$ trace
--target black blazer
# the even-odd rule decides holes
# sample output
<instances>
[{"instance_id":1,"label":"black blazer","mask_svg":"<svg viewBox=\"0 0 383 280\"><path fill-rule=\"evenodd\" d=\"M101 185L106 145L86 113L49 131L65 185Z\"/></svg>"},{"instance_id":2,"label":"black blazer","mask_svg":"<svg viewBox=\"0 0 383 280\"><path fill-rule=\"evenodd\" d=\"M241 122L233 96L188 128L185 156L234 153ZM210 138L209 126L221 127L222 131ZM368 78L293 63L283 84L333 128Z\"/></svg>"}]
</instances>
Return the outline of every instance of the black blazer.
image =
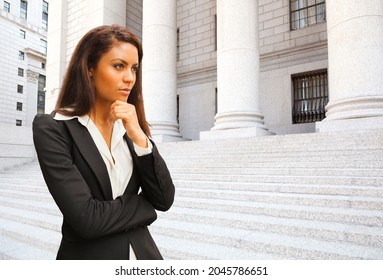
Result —
<instances>
[{"instance_id":1,"label":"black blazer","mask_svg":"<svg viewBox=\"0 0 383 280\"><path fill-rule=\"evenodd\" d=\"M132 140L124 136L132 155L133 161L133 173L129 183L123 195L113 200L111 186L107 170L103 160L91 136L86 128L78 122L77 118L66 121L57 121L50 115L36 115L33 124L33 139L41 169L48 188L63 215L62 238L56 259L129 259L129 243L133 248L138 259L163 259L147 228L157 217L155 209L162 211L168 210L173 203L175 189L168 170L154 143L152 153L148 155L138 157L134 150Z\"/></svg>"}]
</instances>

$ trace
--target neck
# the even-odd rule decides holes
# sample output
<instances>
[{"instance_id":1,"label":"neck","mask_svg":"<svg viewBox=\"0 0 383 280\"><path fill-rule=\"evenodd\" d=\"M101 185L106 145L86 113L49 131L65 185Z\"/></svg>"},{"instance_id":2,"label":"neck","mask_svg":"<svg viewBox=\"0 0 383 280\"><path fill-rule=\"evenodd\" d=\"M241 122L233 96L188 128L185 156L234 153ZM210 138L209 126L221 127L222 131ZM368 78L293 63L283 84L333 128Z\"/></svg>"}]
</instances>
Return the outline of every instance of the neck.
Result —
<instances>
[{"instance_id":1,"label":"neck","mask_svg":"<svg viewBox=\"0 0 383 280\"><path fill-rule=\"evenodd\" d=\"M93 109L89 114L89 115L92 120L96 125L97 126L113 126L113 124L109 119L110 110L109 107L111 106L105 106L105 103L101 105L99 102L96 102L96 103Z\"/></svg>"}]
</instances>

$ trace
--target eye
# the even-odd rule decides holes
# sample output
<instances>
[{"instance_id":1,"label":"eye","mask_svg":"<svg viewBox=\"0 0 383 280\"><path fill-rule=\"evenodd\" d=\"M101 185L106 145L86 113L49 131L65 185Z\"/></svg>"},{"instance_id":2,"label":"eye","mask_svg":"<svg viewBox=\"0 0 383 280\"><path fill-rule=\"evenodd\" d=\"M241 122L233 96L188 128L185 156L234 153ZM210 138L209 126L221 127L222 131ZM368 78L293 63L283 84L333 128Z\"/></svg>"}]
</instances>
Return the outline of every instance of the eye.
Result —
<instances>
[{"instance_id":1,"label":"eye","mask_svg":"<svg viewBox=\"0 0 383 280\"><path fill-rule=\"evenodd\" d=\"M132 69L133 72L137 73L139 69L139 66L133 66Z\"/></svg>"},{"instance_id":2,"label":"eye","mask_svg":"<svg viewBox=\"0 0 383 280\"><path fill-rule=\"evenodd\" d=\"M124 69L124 65L121 63L116 63L118 64L114 64L113 67L118 70L120 70Z\"/></svg>"}]
</instances>

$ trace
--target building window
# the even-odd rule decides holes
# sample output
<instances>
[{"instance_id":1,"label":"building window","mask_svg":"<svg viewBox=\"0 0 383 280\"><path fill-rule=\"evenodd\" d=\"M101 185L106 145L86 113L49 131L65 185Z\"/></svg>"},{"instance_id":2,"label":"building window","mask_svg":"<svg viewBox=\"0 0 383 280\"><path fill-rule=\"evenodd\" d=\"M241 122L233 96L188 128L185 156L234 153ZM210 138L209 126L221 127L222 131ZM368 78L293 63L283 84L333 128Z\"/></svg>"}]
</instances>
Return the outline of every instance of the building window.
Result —
<instances>
[{"instance_id":1,"label":"building window","mask_svg":"<svg viewBox=\"0 0 383 280\"><path fill-rule=\"evenodd\" d=\"M25 1L21 0L20 3L20 18L26 20L27 18L27 1Z\"/></svg>"},{"instance_id":2,"label":"building window","mask_svg":"<svg viewBox=\"0 0 383 280\"><path fill-rule=\"evenodd\" d=\"M326 17L325 0L290 0L290 16L291 30L294 30L306 27L314 24L321 23L326 21Z\"/></svg>"},{"instance_id":3,"label":"building window","mask_svg":"<svg viewBox=\"0 0 383 280\"><path fill-rule=\"evenodd\" d=\"M16 126L22 126L22 120L16 120Z\"/></svg>"},{"instance_id":4,"label":"building window","mask_svg":"<svg viewBox=\"0 0 383 280\"><path fill-rule=\"evenodd\" d=\"M39 75L38 82L38 89L37 108L37 113L40 114L44 114L45 110L45 90L44 90L46 86L46 77L42 75Z\"/></svg>"},{"instance_id":5,"label":"building window","mask_svg":"<svg viewBox=\"0 0 383 280\"><path fill-rule=\"evenodd\" d=\"M46 31L48 27L48 3L45 1L43 1L42 8L42 29L43 27Z\"/></svg>"},{"instance_id":6,"label":"building window","mask_svg":"<svg viewBox=\"0 0 383 280\"><path fill-rule=\"evenodd\" d=\"M41 63L41 68L44 69L45 69L46 66L45 63Z\"/></svg>"},{"instance_id":7,"label":"building window","mask_svg":"<svg viewBox=\"0 0 383 280\"><path fill-rule=\"evenodd\" d=\"M17 104L16 108L18 111L22 111L23 104L21 102L17 102Z\"/></svg>"},{"instance_id":8,"label":"building window","mask_svg":"<svg viewBox=\"0 0 383 280\"><path fill-rule=\"evenodd\" d=\"M294 124L303 123L309 123L323 120L325 117L325 107L328 102L328 88L327 69L312 72L297 74L292 76L293 94L293 99L292 118Z\"/></svg>"},{"instance_id":9,"label":"building window","mask_svg":"<svg viewBox=\"0 0 383 280\"><path fill-rule=\"evenodd\" d=\"M3 10L6 12L10 12L10 3L5 1L4 0Z\"/></svg>"},{"instance_id":10,"label":"building window","mask_svg":"<svg viewBox=\"0 0 383 280\"><path fill-rule=\"evenodd\" d=\"M20 68L18 68L18 76L23 77L24 77L24 69Z\"/></svg>"},{"instance_id":11,"label":"building window","mask_svg":"<svg viewBox=\"0 0 383 280\"><path fill-rule=\"evenodd\" d=\"M24 30L20 29L20 37L23 39L27 38L26 37L26 32Z\"/></svg>"},{"instance_id":12,"label":"building window","mask_svg":"<svg viewBox=\"0 0 383 280\"><path fill-rule=\"evenodd\" d=\"M215 91L215 114L217 114L218 110L218 90L216 86Z\"/></svg>"},{"instance_id":13,"label":"building window","mask_svg":"<svg viewBox=\"0 0 383 280\"><path fill-rule=\"evenodd\" d=\"M177 28L177 42L176 40L177 44L177 62L180 58L180 30L181 29Z\"/></svg>"},{"instance_id":14,"label":"building window","mask_svg":"<svg viewBox=\"0 0 383 280\"><path fill-rule=\"evenodd\" d=\"M25 54L24 56L24 52L20 51L19 52L19 58L20 60L24 60Z\"/></svg>"},{"instance_id":15,"label":"building window","mask_svg":"<svg viewBox=\"0 0 383 280\"><path fill-rule=\"evenodd\" d=\"M179 120L180 108L180 102L179 95L177 95L177 100L176 98L177 106L177 112L176 114L177 124L179 124Z\"/></svg>"},{"instance_id":16,"label":"building window","mask_svg":"<svg viewBox=\"0 0 383 280\"><path fill-rule=\"evenodd\" d=\"M217 51L217 35L218 37L217 32L218 34L217 26L218 28L217 23L217 15L214 15L214 20L215 28L214 32L215 32L214 44L214 48L216 48L213 50Z\"/></svg>"},{"instance_id":17,"label":"building window","mask_svg":"<svg viewBox=\"0 0 383 280\"><path fill-rule=\"evenodd\" d=\"M47 41L46 41L42 39L40 39L40 48L42 53L47 54Z\"/></svg>"},{"instance_id":18,"label":"building window","mask_svg":"<svg viewBox=\"0 0 383 280\"><path fill-rule=\"evenodd\" d=\"M23 86L21 85L17 85L17 92L19 93L23 93Z\"/></svg>"}]
</instances>

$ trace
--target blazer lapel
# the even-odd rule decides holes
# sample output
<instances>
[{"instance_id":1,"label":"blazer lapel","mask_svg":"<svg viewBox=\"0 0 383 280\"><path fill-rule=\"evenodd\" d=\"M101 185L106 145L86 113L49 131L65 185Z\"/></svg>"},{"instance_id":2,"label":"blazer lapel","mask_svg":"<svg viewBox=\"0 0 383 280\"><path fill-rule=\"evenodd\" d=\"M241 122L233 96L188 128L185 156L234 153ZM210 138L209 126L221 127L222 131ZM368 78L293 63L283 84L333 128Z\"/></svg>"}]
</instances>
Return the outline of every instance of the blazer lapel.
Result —
<instances>
[{"instance_id":1,"label":"blazer lapel","mask_svg":"<svg viewBox=\"0 0 383 280\"><path fill-rule=\"evenodd\" d=\"M86 127L82 126L77 119L73 119L68 121L65 121L75 143L82 155L85 160L93 172L99 183L101 190L103 194L107 200L111 200L113 198L110 180L105 164L91 136Z\"/></svg>"}]
</instances>

